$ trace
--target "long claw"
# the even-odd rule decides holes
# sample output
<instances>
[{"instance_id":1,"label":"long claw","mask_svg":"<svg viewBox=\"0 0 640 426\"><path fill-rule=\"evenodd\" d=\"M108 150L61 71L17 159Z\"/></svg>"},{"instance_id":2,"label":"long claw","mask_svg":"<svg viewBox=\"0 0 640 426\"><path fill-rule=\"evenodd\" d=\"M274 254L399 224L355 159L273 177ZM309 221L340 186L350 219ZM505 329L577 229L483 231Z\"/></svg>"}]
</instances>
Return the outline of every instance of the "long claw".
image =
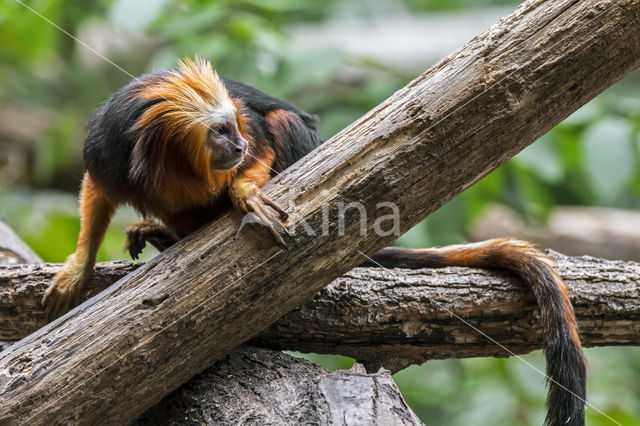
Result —
<instances>
[{"instance_id":1,"label":"long claw","mask_svg":"<svg viewBox=\"0 0 640 426\"><path fill-rule=\"evenodd\" d=\"M277 204L266 197L260 196L261 200L267 205L274 209L279 214L282 221L286 221L288 219L289 215L288 213Z\"/></svg>"},{"instance_id":2,"label":"long claw","mask_svg":"<svg viewBox=\"0 0 640 426\"><path fill-rule=\"evenodd\" d=\"M142 251L146 245L145 241L141 241L141 237L140 233L134 227L130 227L125 231L127 238L124 249L129 252L132 259L137 260Z\"/></svg>"},{"instance_id":3,"label":"long claw","mask_svg":"<svg viewBox=\"0 0 640 426\"><path fill-rule=\"evenodd\" d=\"M279 206L275 203L266 198L258 190L243 200L242 209L245 213L254 214L257 220L249 222L255 230L257 224L267 231L274 242L283 249L288 249L283 236L291 236L283 222L288 218L288 214ZM277 216L267 208L270 207L279 215Z\"/></svg>"}]
</instances>

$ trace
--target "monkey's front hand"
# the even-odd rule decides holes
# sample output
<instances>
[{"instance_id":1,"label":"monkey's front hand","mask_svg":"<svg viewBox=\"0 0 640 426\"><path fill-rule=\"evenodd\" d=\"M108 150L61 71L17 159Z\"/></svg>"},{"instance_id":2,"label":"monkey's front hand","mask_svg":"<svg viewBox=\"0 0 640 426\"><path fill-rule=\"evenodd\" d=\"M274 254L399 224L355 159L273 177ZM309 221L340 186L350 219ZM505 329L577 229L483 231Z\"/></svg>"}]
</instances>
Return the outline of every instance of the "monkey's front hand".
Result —
<instances>
[{"instance_id":1,"label":"monkey's front hand","mask_svg":"<svg viewBox=\"0 0 640 426\"><path fill-rule=\"evenodd\" d=\"M263 196L257 184L251 181L245 179L234 182L231 193L234 206L238 211L245 215L243 219L243 226L246 222L252 226L259 225L265 228L279 246L286 249L286 245L282 235L289 235L289 234L283 222L287 220L288 214L280 207L275 203ZM274 210L277 214L270 210L268 207Z\"/></svg>"},{"instance_id":2,"label":"monkey's front hand","mask_svg":"<svg viewBox=\"0 0 640 426\"><path fill-rule=\"evenodd\" d=\"M78 262L74 253L67 260L61 270L57 273L46 291L42 301L47 321L53 320L67 312L73 307L79 304L81 293L83 292L87 278L87 268L84 262ZM91 269L90 266L88 269L90 274Z\"/></svg>"}]
</instances>

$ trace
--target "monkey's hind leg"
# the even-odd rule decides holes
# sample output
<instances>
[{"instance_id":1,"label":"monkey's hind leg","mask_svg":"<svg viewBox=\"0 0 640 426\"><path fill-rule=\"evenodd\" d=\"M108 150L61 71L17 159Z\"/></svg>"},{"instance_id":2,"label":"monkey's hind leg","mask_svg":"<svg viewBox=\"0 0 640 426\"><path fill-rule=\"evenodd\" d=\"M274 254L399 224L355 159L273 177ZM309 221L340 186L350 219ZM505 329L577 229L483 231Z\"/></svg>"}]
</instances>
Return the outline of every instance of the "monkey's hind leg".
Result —
<instances>
[{"instance_id":1,"label":"monkey's hind leg","mask_svg":"<svg viewBox=\"0 0 640 426\"><path fill-rule=\"evenodd\" d=\"M158 251L162 252L178 241L177 236L162 225L149 220L144 220L126 229L126 233L127 239L125 245L125 250L128 251L132 258L137 260L142 251L148 242L154 246Z\"/></svg>"},{"instance_id":2,"label":"monkey's hind leg","mask_svg":"<svg viewBox=\"0 0 640 426\"><path fill-rule=\"evenodd\" d=\"M106 195L102 189L92 181L90 175L86 173L83 180L80 195L80 223L81 227L76 250L66 260L63 267L55 276L44 296L42 302L48 320L54 319L63 314L79 303L80 296L92 274L96 259L97 253L116 206Z\"/></svg>"}]
</instances>

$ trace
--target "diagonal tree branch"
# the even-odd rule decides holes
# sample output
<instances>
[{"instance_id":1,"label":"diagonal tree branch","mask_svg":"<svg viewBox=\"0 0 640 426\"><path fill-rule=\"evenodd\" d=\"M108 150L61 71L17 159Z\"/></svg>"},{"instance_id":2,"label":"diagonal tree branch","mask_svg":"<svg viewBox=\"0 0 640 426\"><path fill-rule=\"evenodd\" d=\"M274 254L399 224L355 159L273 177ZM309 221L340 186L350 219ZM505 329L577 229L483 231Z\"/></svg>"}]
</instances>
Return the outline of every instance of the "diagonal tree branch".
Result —
<instances>
[{"instance_id":1,"label":"diagonal tree branch","mask_svg":"<svg viewBox=\"0 0 640 426\"><path fill-rule=\"evenodd\" d=\"M640 64L640 39L636 36L640 18L640 0L531 0L421 76L265 186L264 193L290 210L290 225L300 225L303 219L311 229L321 230L327 206L335 212L342 203L357 202L373 217L381 201L394 201L402 214L399 228L402 233L550 129L554 125ZM374 222L369 221L361 233L358 210L352 209L345 216L344 228L333 223L328 226L329 235L320 237L298 231L289 242L289 251L282 251L248 231L235 235L239 220L230 213L185 240L66 315L0 353L0 423L45 424L75 422L129 422L174 389L314 295L330 281L363 262L358 250L368 254L392 242L395 236L374 232Z\"/></svg>"}]
</instances>

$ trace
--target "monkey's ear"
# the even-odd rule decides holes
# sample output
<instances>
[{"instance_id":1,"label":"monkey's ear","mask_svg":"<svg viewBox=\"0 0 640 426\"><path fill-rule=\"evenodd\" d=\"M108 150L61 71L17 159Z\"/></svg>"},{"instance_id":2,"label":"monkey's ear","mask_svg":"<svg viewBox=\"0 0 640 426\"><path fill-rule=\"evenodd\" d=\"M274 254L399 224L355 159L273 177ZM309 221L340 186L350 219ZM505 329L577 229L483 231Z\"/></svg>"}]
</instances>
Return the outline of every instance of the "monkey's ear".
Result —
<instances>
[{"instance_id":1,"label":"monkey's ear","mask_svg":"<svg viewBox=\"0 0 640 426\"><path fill-rule=\"evenodd\" d=\"M137 141L132 151L130 159L129 180L133 183L142 188L160 185L165 172L164 157L165 146L163 134L164 130L161 124L149 124L140 131Z\"/></svg>"},{"instance_id":2,"label":"monkey's ear","mask_svg":"<svg viewBox=\"0 0 640 426\"><path fill-rule=\"evenodd\" d=\"M232 102L236 109L236 120L239 131L245 139L249 140L250 136L249 132L250 126L250 119L246 112L246 108L245 104L243 100L239 98L232 98Z\"/></svg>"}]
</instances>

